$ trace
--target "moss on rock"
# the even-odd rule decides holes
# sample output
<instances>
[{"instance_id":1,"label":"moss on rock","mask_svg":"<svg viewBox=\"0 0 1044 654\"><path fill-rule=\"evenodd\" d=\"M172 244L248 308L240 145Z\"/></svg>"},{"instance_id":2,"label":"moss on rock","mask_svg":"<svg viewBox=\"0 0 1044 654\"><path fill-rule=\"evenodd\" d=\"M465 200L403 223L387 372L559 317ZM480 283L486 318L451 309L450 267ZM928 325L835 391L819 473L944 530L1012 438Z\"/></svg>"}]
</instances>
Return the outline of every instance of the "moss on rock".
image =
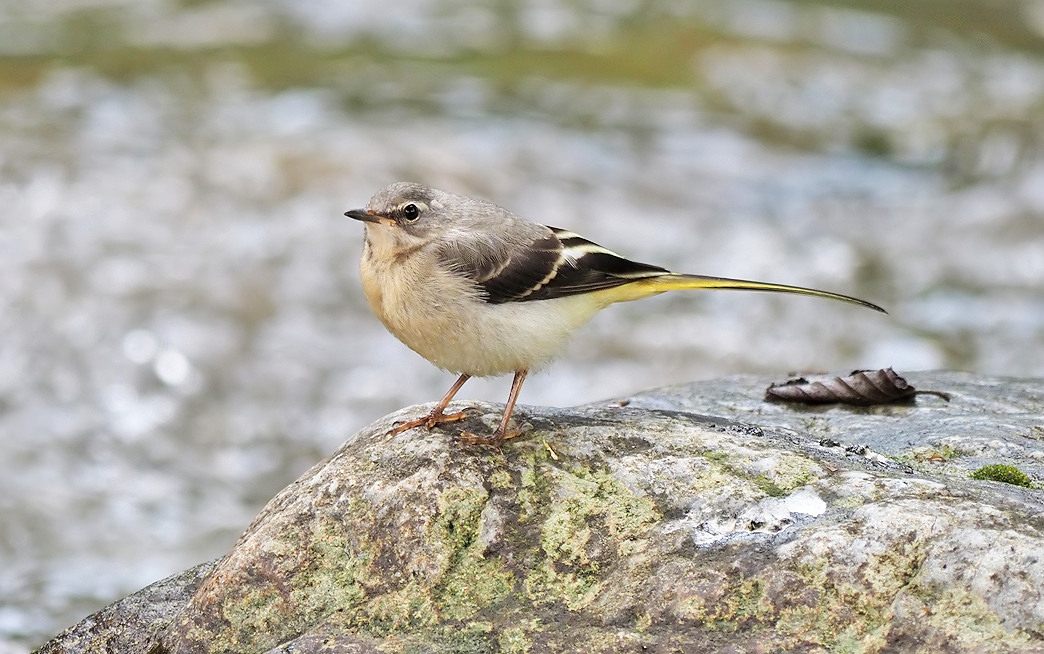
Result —
<instances>
[{"instance_id":1,"label":"moss on rock","mask_svg":"<svg viewBox=\"0 0 1044 654\"><path fill-rule=\"evenodd\" d=\"M990 464L981 467L974 471L970 476L974 479L995 481L1029 488L1033 486L1032 482L1028 476L1016 467L1002 464Z\"/></svg>"}]
</instances>

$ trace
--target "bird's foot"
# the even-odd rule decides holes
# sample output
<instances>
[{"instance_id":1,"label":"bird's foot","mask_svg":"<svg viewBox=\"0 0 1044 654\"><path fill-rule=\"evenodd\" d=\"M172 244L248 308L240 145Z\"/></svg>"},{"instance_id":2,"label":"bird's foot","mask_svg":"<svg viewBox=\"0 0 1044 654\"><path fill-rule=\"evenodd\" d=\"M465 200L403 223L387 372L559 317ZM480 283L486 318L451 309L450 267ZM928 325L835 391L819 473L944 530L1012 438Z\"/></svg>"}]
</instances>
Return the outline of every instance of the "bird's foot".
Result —
<instances>
[{"instance_id":1,"label":"bird's foot","mask_svg":"<svg viewBox=\"0 0 1044 654\"><path fill-rule=\"evenodd\" d=\"M388 432L388 436L394 436L413 428L418 427L424 427L429 431L437 425L449 422L455 422L463 420L467 417L466 410L447 414L436 408L423 417L415 420L402 422L397 422L393 428Z\"/></svg>"},{"instance_id":2,"label":"bird's foot","mask_svg":"<svg viewBox=\"0 0 1044 654\"><path fill-rule=\"evenodd\" d=\"M514 430L507 430L497 429L491 436L480 436L470 432L462 431L457 438L458 443L465 445L487 445L496 447L500 447L504 441L514 438L522 434L522 430L518 429Z\"/></svg>"}]
</instances>

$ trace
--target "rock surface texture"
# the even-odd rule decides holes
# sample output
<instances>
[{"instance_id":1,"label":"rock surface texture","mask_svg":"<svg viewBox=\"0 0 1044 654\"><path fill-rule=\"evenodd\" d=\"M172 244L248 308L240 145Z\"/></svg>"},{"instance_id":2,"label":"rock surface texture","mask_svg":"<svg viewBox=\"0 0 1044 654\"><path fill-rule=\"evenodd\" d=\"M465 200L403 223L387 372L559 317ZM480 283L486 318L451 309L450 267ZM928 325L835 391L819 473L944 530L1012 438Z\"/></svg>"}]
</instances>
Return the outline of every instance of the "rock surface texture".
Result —
<instances>
[{"instance_id":1,"label":"rock surface texture","mask_svg":"<svg viewBox=\"0 0 1044 654\"><path fill-rule=\"evenodd\" d=\"M950 392L951 402L925 395L910 403L869 408L792 406L762 402L768 378L741 377L656 390L615 402L564 410L521 406L515 413L526 432L500 449L458 446L449 431L413 430L388 439L391 422L419 412L416 407L373 424L274 498L224 558L157 583L89 618L42 646L40 652L520 652L1044 652L1044 424L1044 380L1001 379L952 373L921 373L907 376L919 388ZM968 478L984 463L1013 464L1031 477L1034 489ZM471 431L491 430L500 407L479 404L465 425Z\"/></svg>"}]
</instances>

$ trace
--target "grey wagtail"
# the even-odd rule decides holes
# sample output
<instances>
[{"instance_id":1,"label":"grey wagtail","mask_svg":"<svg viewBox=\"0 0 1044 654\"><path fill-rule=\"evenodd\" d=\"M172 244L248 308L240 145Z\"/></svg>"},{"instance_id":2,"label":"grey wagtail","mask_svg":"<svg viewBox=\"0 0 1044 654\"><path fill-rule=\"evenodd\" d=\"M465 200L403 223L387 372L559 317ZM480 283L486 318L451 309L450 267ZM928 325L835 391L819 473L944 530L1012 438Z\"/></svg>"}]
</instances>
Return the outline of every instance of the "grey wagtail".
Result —
<instances>
[{"instance_id":1,"label":"grey wagtail","mask_svg":"<svg viewBox=\"0 0 1044 654\"><path fill-rule=\"evenodd\" d=\"M726 278L676 273L661 267L632 261L568 231L531 222L487 201L470 198L408 182L398 182L379 190L364 209L349 210L345 215L364 222L365 236L360 268L363 291L375 314L393 335L437 367L461 375L427 416L395 425L390 436L421 425L429 429L440 423L463 420L465 412L444 413L449 402L470 377L515 374L499 427L487 438L463 431L461 442L496 445L521 433L508 427L521 386L528 372L550 363L572 333L607 306L681 289L734 289L793 293L840 300L884 312L879 306L856 298L815 289Z\"/></svg>"}]
</instances>

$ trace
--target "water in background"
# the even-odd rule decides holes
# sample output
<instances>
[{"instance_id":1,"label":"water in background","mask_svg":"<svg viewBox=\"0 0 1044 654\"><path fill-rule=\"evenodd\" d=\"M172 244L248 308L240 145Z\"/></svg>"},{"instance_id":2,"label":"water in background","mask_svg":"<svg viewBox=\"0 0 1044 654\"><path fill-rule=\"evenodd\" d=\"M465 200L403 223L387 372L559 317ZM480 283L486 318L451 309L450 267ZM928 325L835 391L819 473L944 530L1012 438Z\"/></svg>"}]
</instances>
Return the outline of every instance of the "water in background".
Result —
<instances>
[{"instance_id":1,"label":"water in background","mask_svg":"<svg viewBox=\"0 0 1044 654\"><path fill-rule=\"evenodd\" d=\"M1022 376L1044 373L1044 4L1011 0L895 3L762 0L508 0L199 2L96 0L89 3L2 0L0 15L0 653L22 651L92 611L158 578L223 553L268 498L374 418L407 405L437 399L452 380L396 342L371 316L360 293L356 266L362 227L341 215L388 182L405 179L488 198L535 220L570 228L632 257L685 271L809 285L857 295L887 306L890 317L816 299L728 293L678 294L611 308L584 330L549 373L530 377L521 402L560 405L591 402L655 386L734 373L869 368L946 368ZM461 396L503 401L508 379L470 382Z\"/></svg>"}]
</instances>

